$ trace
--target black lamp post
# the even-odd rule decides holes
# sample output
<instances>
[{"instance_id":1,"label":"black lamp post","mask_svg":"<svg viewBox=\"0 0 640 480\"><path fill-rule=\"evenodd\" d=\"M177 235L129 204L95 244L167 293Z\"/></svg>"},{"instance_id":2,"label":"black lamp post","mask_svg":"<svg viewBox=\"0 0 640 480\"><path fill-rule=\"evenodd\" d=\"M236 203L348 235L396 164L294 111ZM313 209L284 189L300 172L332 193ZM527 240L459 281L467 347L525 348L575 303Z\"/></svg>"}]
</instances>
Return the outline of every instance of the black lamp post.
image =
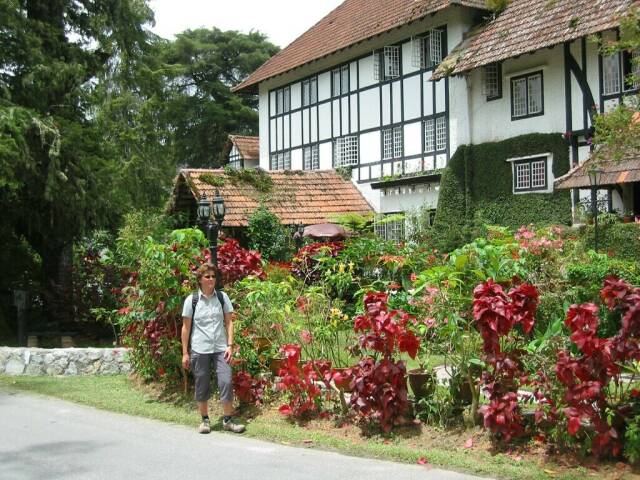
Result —
<instances>
[{"instance_id":1,"label":"black lamp post","mask_svg":"<svg viewBox=\"0 0 640 480\"><path fill-rule=\"evenodd\" d=\"M602 170L597 168L588 171L589 180L591 187L591 198L592 212L594 219L594 249L597 253L598 249L598 216L597 193L597 187L599 186L601 178Z\"/></svg>"},{"instance_id":2,"label":"black lamp post","mask_svg":"<svg viewBox=\"0 0 640 480\"><path fill-rule=\"evenodd\" d=\"M296 230L294 233L293 237L296 247L297 251L301 248L303 240L304 229L304 225L301 223L297 225Z\"/></svg>"},{"instance_id":3,"label":"black lamp post","mask_svg":"<svg viewBox=\"0 0 640 480\"><path fill-rule=\"evenodd\" d=\"M205 193L203 193L198 203L198 208L197 213L198 221L208 240L211 258L212 263L217 266L217 243L219 231L221 229L225 214L225 206L223 198L220 195L217 189L212 203L208 200ZM211 221L211 213L215 219L215 223Z\"/></svg>"}]
</instances>

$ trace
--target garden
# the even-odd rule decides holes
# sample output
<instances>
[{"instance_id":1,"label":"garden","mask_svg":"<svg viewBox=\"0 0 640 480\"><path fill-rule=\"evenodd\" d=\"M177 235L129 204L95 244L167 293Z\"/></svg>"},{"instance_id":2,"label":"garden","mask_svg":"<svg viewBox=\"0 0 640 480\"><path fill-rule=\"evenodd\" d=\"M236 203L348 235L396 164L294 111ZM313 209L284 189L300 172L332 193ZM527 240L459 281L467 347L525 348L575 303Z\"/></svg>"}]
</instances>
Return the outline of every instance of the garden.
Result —
<instances>
[{"instance_id":1,"label":"garden","mask_svg":"<svg viewBox=\"0 0 640 480\"><path fill-rule=\"evenodd\" d=\"M445 254L426 241L399 243L384 241L367 231L366 222L352 222L359 227L345 241L309 242L292 251L244 248L231 237L218 242L218 259L225 291L234 302L236 343L233 359L235 393L240 405L240 414L249 420L276 414L290 424L364 439L378 438L387 443L407 436L417 442L432 434L442 442L453 441L459 450L479 448L520 458L527 455L572 459L568 463L607 465L611 461L633 466L640 458L640 270L637 261L587 249L592 231L561 227L523 226L514 232L505 227L484 226L482 236ZM191 378L180 366L180 314L184 298L195 289L194 270L210 258L205 238L200 230L160 228L157 219L131 214L113 247L102 252L105 268L122 272L123 284L112 289L118 308L101 310L101 318L111 323L123 344L131 348L130 360L140 382L190 398ZM640 236L640 225L631 225L630 236Z\"/></svg>"}]
</instances>

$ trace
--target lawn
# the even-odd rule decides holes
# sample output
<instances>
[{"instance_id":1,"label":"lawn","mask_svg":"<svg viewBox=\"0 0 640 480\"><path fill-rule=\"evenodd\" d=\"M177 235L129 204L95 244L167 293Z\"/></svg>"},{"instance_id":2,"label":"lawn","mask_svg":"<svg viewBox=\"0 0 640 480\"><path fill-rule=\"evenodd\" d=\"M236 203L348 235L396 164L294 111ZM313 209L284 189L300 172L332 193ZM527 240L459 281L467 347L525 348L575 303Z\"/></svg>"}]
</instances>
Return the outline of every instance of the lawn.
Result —
<instances>
[{"instance_id":1,"label":"lawn","mask_svg":"<svg viewBox=\"0 0 640 480\"><path fill-rule=\"evenodd\" d=\"M485 431L479 428L442 430L416 424L395 428L392 433L387 435L338 420L314 420L304 423L293 423L278 413L275 401L270 407L245 409L241 414L248 423L247 436L263 440L296 446L336 451L349 455L390 460L407 463L426 462L425 468L431 466L497 478L522 479L562 478L571 479L590 477L615 479L624 478L640 478L627 465L607 463L598 464L586 459L582 465L573 457L547 455L543 446L533 443L516 445L509 451L495 451ZM160 395L151 388L139 384L124 376L98 377L14 377L0 376L0 386L46 395L110 411L134 415L187 426L195 429L198 418L193 404L179 395ZM211 414L214 423L220 412L214 402ZM219 423L213 429L220 429Z\"/></svg>"}]
</instances>

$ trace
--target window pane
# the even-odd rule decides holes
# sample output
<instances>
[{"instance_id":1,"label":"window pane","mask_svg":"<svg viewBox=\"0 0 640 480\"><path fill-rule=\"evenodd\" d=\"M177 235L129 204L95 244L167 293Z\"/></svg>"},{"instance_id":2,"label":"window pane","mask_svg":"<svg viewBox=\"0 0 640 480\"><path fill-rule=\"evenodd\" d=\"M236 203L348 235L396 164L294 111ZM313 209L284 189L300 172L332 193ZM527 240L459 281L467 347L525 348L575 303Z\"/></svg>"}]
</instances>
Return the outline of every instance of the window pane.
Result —
<instances>
[{"instance_id":1,"label":"window pane","mask_svg":"<svg viewBox=\"0 0 640 480\"><path fill-rule=\"evenodd\" d=\"M311 147L311 169L313 170L317 170L320 168L319 163L319 145L315 145Z\"/></svg>"},{"instance_id":2,"label":"window pane","mask_svg":"<svg viewBox=\"0 0 640 480\"><path fill-rule=\"evenodd\" d=\"M447 131L446 118L443 116L436 118L436 150L440 151L446 149L447 137Z\"/></svg>"},{"instance_id":3,"label":"window pane","mask_svg":"<svg viewBox=\"0 0 640 480\"><path fill-rule=\"evenodd\" d=\"M620 93L620 68L619 55L616 53L609 56L603 57L603 95Z\"/></svg>"},{"instance_id":4,"label":"window pane","mask_svg":"<svg viewBox=\"0 0 640 480\"><path fill-rule=\"evenodd\" d=\"M430 66L435 66L442 62L442 38L441 31L436 29L432 29L429 36L430 42L429 54L430 60Z\"/></svg>"},{"instance_id":5,"label":"window pane","mask_svg":"<svg viewBox=\"0 0 640 480\"><path fill-rule=\"evenodd\" d=\"M291 170L291 159L290 152L285 152L284 154L283 165L283 169Z\"/></svg>"},{"instance_id":6,"label":"window pane","mask_svg":"<svg viewBox=\"0 0 640 480\"><path fill-rule=\"evenodd\" d=\"M302 105L304 106L309 105L310 101L310 82L307 80L302 83Z\"/></svg>"},{"instance_id":7,"label":"window pane","mask_svg":"<svg viewBox=\"0 0 640 480\"><path fill-rule=\"evenodd\" d=\"M531 163L531 188L544 188L546 183L545 181L546 173L546 161L535 161Z\"/></svg>"},{"instance_id":8,"label":"window pane","mask_svg":"<svg viewBox=\"0 0 640 480\"><path fill-rule=\"evenodd\" d=\"M277 90L276 95L276 114L281 114L283 110L283 91L281 90Z\"/></svg>"},{"instance_id":9,"label":"window pane","mask_svg":"<svg viewBox=\"0 0 640 480\"><path fill-rule=\"evenodd\" d=\"M403 132L402 127L395 127L393 131L393 145L394 143L393 154L394 158L398 158L402 157L403 149Z\"/></svg>"},{"instance_id":10,"label":"window pane","mask_svg":"<svg viewBox=\"0 0 640 480\"><path fill-rule=\"evenodd\" d=\"M622 52L622 57L623 61L622 65L622 69L625 91L636 89L640 86L638 80L638 75L640 72L640 66L638 63L639 58L637 53L640 53L637 50L633 51L626 51Z\"/></svg>"},{"instance_id":11,"label":"window pane","mask_svg":"<svg viewBox=\"0 0 640 480\"><path fill-rule=\"evenodd\" d=\"M333 71L333 96L338 96L340 93L340 70L338 69Z\"/></svg>"},{"instance_id":12,"label":"window pane","mask_svg":"<svg viewBox=\"0 0 640 480\"><path fill-rule=\"evenodd\" d=\"M499 79L499 64L492 64L484 67L485 95L489 98L494 98L500 96Z\"/></svg>"},{"instance_id":13,"label":"window pane","mask_svg":"<svg viewBox=\"0 0 640 480\"><path fill-rule=\"evenodd\" d=\"M383 129L383 160L392 158L393 154L393 133L391 129Z\"/></svg>"},{"instance_id":14,"label":"window pane","mask_svg":"<svg viewBox=\"0 0 640 480\"><path fill-rule=\"evenodd\" d=\"M400 51L400 46L384 46L384 55L385 79L395 78L400 75L399 59Z\"/></svg>"},{"instance_id":15,"label":"window pane","mask_svg":"<svg viewBox=\"0 0 640 480\"><path fill-rule=\"evenodd\" d=\"M434 151L435 147L435 119L428 119L430 120L425 120L424 124L425 144L425 152L430 152Z\"/></svg>"},{"instance_id":16,"label":"window pane","mask_svg":"<svg viewBox=\"0 0 640 480\"><path fill-rule=\"evenodd\" d=\"M316 103L317 101L317 78L315 77L310 80L310 103Z\"/></svg>"},{"instance_id":17,"label":"window pane","mask_svg":"<svg viewBox=\"0 0 640 480\"><path fill-rule=\"evenodd\" d=\"M542 76L538 74L528 77L528 113L533 114L542 112Z\"/></svg>"},{"instance_id":18,"label":"window pane","mask_svg":"<svg viewBox=\"0 0 640 480\"><path fill-rule=\"evenodd\" d=\"M290 109L290 91L289 87L286 87L283 92L284 100L283 102L284 104L283 112L288 112Z\"/></svg>"},{"instance_id":19,"label":"window pane","mask_svg":"<svg viewBox=\"0 0 640 480\"><path fill-rule=\"evenodd\" d=\"M513 102L512 109L514 117L523 116L527 114L527 102L526 98L527 82L526 78L519 78L521 79L512 80L512 96Z\"/></svg>"},{"instance_id":20,"label":"window pane","mask_svg":"<svg viewBox=\"0 0 640 480\"><path fill-rule=\"evenodd\" d=\"M348 93L349 89L349 67L346 65L341 68L341 93L344 94Z\"/></svg>"},{"instance_id":21,"label":"window pane","mask_svg":"<svg viewBox=\"0 0 640 480\"><path fill-rule=\"evenodd\" d=\"M530 172L528 163L522 163L520 164L516 164L516 189L526 189L530 188Z\"/></svg>"},{"instance_id":22,"label":"window pane","mask_svg":"<svg viewBox=\"0 0 640 480\"><path fill-rule=\"evenodd\" d=\"M311 168L311 148L306 146L303 150L303 169L306 170L310 170Z\"/></svg>"},{"instance_id":23,"label":"window pane","mask_svg":"<svg viewBox=\"0 0 640 480\"><path fill-rule=\"evenodd\" d=\"M334 165L337 166L356 165L358 162L358 138L355 136L351 136L347 137L336 138L334 150L335 153L334 158Z\"/></svg>"}]
</instances>

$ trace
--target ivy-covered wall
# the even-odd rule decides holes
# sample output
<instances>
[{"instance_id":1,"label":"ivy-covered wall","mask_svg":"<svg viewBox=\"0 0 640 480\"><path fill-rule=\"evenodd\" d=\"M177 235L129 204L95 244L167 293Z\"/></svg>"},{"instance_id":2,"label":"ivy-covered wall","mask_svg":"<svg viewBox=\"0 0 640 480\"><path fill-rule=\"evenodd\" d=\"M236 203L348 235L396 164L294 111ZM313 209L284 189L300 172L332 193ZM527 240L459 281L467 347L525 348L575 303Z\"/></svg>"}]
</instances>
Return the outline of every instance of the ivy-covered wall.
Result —
<instances>
[{"instance_id":1,"label":"ivy-covered wall","mask_svg":"<svg viewBox=\"0 0 640 480\"><path fill-rule=\"evenodd\" d=\"M492 224L508 226L514 228L531 223L540 224L571 224L571 210L570 191L562 190L541 194L512 194L512 166L506 159L548 153L553 153L553 171L556 178L566 173L569 168L569 150L560 133L549 134L528 134L503 141L460 147L453 156L442 176L435 225L435 239L441 248L448 250L466 242L479 233L483 224Z\"/></svg>"}]
</instances>

